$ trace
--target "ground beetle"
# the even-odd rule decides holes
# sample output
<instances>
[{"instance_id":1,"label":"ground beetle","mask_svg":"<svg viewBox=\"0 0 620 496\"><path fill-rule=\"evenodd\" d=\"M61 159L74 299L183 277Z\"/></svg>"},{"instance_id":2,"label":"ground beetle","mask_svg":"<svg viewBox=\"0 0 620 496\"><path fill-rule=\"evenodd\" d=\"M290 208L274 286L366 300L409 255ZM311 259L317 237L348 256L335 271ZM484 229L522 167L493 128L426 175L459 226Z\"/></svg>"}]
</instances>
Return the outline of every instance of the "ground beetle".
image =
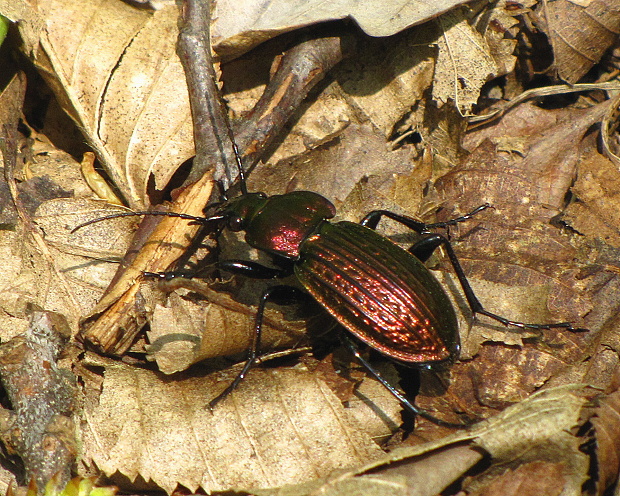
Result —
<instances>
[{"instance_id":1,"label":"ground beetle","mask_svg":"<svg viewBox=\"0 0 620 496\"><path fill-rule=\"evenodd\" d=\"M490 205L484 204L466 215L446 222L428 224L385 210L372 211L358 224L345 221L334 223L328 221L335 216L335 208L326 198L314 192L298 191L269 197L261 193L248 193L242 172L240 178L241 196L227 200L217 206L214 214L207 217L196 217L179 213L161 212L137 212L118 214L90 221L77 227L112 218L135 215L157 215L178 217L202 224L214 224L219 228L245 232L245 241L254 248L270 254L279 268L267 267L252 261L238 260L218 261L217 268L233 273L263 279L280 278L294 274L308 293L315 299L347 330L359 340L390 358L407 365L424 368L440 364L449 364L457 358L460 346L456 313L451 302L443 288L424 263L438 247L443 246L454 269L472 313L485 315L505 325L531 329L572 328L570 323L544 324L528 324L509 320L485 310L475 295L447 237L430 233L430 229L447 227L466 220ZM225 391L210 402L211 409L238 385L257 359L264 309L269 300L281 301L284 295L297 296L300 290L290 286L276 285L265 290L260 299L256 316L252 344L247 361L241 372ZM355 342L345 335L343 342L370 373L386 387L410 412L443 426L462 427L466 424L455 424L441 420L418 408L398 390L388 383L360 353ZM375 231L381 217L388 217L423 236L421 240L406 251ZM173 278L183 273L146 273L150 277Z\"/></svg>"}]
</instances>

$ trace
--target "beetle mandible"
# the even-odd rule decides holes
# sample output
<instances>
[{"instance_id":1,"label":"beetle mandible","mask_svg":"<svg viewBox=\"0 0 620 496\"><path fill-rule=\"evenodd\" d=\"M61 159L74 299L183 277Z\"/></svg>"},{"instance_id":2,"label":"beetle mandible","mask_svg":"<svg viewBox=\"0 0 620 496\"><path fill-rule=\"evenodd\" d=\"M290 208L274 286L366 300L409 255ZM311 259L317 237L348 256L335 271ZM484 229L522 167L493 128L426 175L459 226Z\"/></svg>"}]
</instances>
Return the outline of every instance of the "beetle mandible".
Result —
<instances>
[{"instance_id":1,"label":"beetle mandible","mask_svg":"<svg viewBox=\"0 0 620 496\"><path fill-rule=\"evenodd\" d=\"M507 326L536 329L564 328L574 330L570 323L530 324L510 320L486 310L473 292L449 240L444 235L431 233L430 229L447 227L467 220L490 205L484 204L466 215L449 221L429 224L386 210L375 210L366 215L359 224L346 221L330 223L336 212L334 205L316 192L298 191L268 197L262 193L247 193L244 176L240 174L242 196L223 201L211 216L201 217L169 212L134 212L111 215L82 224L78 228L101 220L132 215L156 215L178 217L202 224L215 223L218 228L245 233L245 241L251 246L272 256L277 267L269 267L248 260L223 260L216 263L217 268L233 273L261 279L277 279L294 274L305 290L319 303L355 338L397 362L420 368L429 368L439 364L450 364L458 357L460 346L456 313L449 298L439 282L424 264L437 248L443 247L455 272L473 315L482 314ZM229 386L208 404L212 408L236 388L257 360L264 309L269 300L279 299L286 294L295 296L300 290L292 286L277 285L267 288L261 295L255 320L251 347L243 369ZM456 424L439 419L414 405L397 389L387 382L360 353L356 343L345 336L343 342L368 371L388 389L410 412L443 426L462 427L467 424ZM387 217L424 236L407 251L374 230L383 216ZM170 273L144 273L148 277L173 278L184 274Z\"/></svg>"}]
</instances>

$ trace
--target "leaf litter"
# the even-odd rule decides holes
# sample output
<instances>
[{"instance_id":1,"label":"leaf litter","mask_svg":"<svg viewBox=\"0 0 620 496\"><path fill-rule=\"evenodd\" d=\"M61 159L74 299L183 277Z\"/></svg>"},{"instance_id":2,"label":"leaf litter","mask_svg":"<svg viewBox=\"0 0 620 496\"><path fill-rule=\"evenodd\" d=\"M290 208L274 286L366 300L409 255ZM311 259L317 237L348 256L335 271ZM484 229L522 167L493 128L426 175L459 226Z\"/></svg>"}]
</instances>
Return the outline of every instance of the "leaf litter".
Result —
<instances>
[{"instance_id":1,"label":"leaf litter","mask_svg":"<svg viewBox=\"0 0 620 496\"><path fill-rule=\"evenodd\" d=\"M367 405L376 413L387 407L392 413L368 433L361 428L370 421L353 419L338 397L301 366L255 369L240 389L210 415L204 405L229 383L237 368L204 376L198 368L184 369L207 356L242 353L254 309L212 289L180 288L168 298L127 299L126 308L139 306L156 315L149 339L151 347L185 332L188 352L175 358L175 349L164 358L148 351L170 378L152 370L140 359L141 368L98 358L83 364L104 375L83 372L88 393L82 418L82 468L99 469L130 490L141 478L171 493L180 484L192 490L252 490L307 481L301 486L273 490L279 494L361 490L399 495L421 485L419 474L445 467L436 477L442 483L456 481L484 455L495 462L487 472L468 481L471 492L493 493L493 481L548 470L549 489L577 495L587 477L588 459L597 455L580 449L593 435L579 430L591 413L586 401L565 389L576 382L606 388L617 365L616 299L617 274L613 179L617 171L598 151L591 130L606 115L605 104L583 99L569 110L520 105L493 126L464 135L465 121L450 106L454 101L461 113L474 111L482 86L502 74L514 85L515 36L528 30L501 3L486 16L477 17L476 8L459 9L388 40L363 39L359 44L370 57L354 57L344 62L297 116L297 122L252 174L250 186L276 193L305 187L332 198L344 216L357 221L370 209L380 207L424 217L441 205L440 219L462 214L488 200L496 207L450 233L480 299L489 310L527 321L571 320L591 331L587 333L506 334L505 329L486 324L470 326L466 310L462 318L463 359L441 380L423 377L418 404L447 418L457 410L473 419L498 413L489 432L501 434L499 441L472 441L485 424L419 449L431 452L450 445L462 469L448 473L449 463L432 457L423 471L357 476L361 471L347 469L382 456L372 437L383 437L401 423L393 399L382 390ZM152 13L117 2L70 5L56 1L47 7L39 50L26 49L67 112L78 123L106 173L130 208L149 206L149 180L160 189L194 150L183 71L174 53L178 12L174 6ZM82 316L92 314L129 242L132 219L117 219L71 235L69 231L83 221L118 210L86 196L86 182L71 179L76 198L56 198L42 202L35 219ZM26 299L62 311L67 297L55 289L57 272L40 270L49 265L21 230L3 232L6 262L2 319L8 338L24 329ZM282 31L277 25L254 25L214 46L229 58ZM277 309L265 346L291 346L299 337ZM441 437L446 431L420 422L409 442ZM545 408L527 410L548 393L556 410L564 412L560 422ZM601 467L601 492L618 477L612 462ZM225 94L241 120L247 104L232 90ZM507 430L511 424L539 432L552 448L546 449L528 433ZM515 439L523 439L530 457L508 450ZM149 348L143 337L125 344L143 355ZM78 163L65 156L57 161L74 174ZM36 178L51 174L56 166L34 167ZM217 317L204 316L205 296ZM423 22L427 17L402 19L407 26ZM505 416L520 411L524 418L513 423ZM245 56L249 69L261 48ZM138 266L128 280L139 278L146 266ZM600 453L602 463L614 459L609 450ZM398 229L386 222L386 233L398 235ZM404 135L398 149L389 141ZM505 85L506 99L517 86ZM407 140L418 133L421 145ZM195 342L213 346L207 353ZM560 386L534 395L541 387ZM284 32L299 26L288 21ZM198 214L206 199L195 202Z\"/></svg>"}]
</instances>

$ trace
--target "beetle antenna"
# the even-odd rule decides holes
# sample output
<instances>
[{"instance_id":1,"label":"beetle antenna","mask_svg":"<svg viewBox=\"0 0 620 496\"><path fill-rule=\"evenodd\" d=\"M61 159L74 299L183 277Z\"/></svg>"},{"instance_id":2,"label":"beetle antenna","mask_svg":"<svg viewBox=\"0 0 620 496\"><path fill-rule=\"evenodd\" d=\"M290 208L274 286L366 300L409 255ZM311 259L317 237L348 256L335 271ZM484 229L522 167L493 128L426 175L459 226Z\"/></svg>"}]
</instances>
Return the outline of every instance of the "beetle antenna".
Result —
<instances>
[{"instance_id":1,"label":"beetle antenna","mask_svg":"<svg viewBox=\"0 0 620 496\"><path fill-rule=\"evenodd\" d=\"M242 195L247 195L248 193L246 182L245 173L242 162L239 152L238 147L234 139L230 125L227 120L227 125L229 132L236 161L239 172L239 179L241 191Z\"/></svg>"},{"instance_id":2,"label":"beetle antenna","mask_svg":"<svg viewBox=\"0 0 620 496\"><path fill-rule=\"evenodd\" d=\"M209 217L201 217L175 212L153 211L140 211L136 212L127 212L110 215L90 220L77 226L71 230L72 234L78 230L90 225L103 221L117 218L135 216L157 216L176 217L192 221L193 223L202 224L223 219L224 215L216 215Z\"/></svg>"},{"instance_id":3,"label":"beetle antenna","mask_svg":"<svg viewBox=\"0 0 620 496\"><path fill-rule=\"evenodd\" d=\"M239 181L242 195L247 195L248 192L246 184L245 173L238 147L236 143L234 135L227 112L226 112L229 108L226 101L223 97L221 91L216 91L217 97L222 108L226 109L223 113L224 120L229 140L232 146L238 170L239 174ZM218 87L218 81L216 80L214 75L212 75L216 87Z\"/></svg>"}]
</instances>

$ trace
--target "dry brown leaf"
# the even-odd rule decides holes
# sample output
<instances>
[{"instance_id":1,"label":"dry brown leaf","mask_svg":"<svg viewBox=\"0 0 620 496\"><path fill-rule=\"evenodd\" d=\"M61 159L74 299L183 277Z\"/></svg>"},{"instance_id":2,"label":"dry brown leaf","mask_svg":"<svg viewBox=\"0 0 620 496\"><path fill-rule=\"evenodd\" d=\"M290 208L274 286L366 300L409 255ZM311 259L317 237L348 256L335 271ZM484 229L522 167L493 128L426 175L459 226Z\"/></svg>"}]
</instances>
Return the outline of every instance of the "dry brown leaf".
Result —
<instances>
[{"instance_id":1,"label":"dry brown leaf","mask_svg":"<svg viewBox=\"0 0 620 496\"><path fill-rule=\"evenodd\" d=\"M117 220L112 230L106 223L94 224L90 230L81 230L71 233L72 229L86 221L103 216L127 211L99 200L63 198L47 201L38 208L35 220L45 233L46 241L62 272L69 282L79 303L82 315L89 313L101 298L118 267L118 263L122 258L129 245L132 229L135 224L135 219L127 218Z\"/></svg>"},{"instance_id":2,"label":"dry brown leaf","mask_svg":"<svg viewBox=\"0 0 620 496\"><path fill-rule=\"evenodd\" d=\"M19 23L20 31L24 45L24 50L29 54L35 51L39 43L40 31L42 30L44 21L37 8L28 1L0 0L0 13L14 23Z\"/></svg>"},{"instance_id":3,"label":"dry brown leaf","mask_svg":"<svg viewBox=\"0 0 620 496\"><path fill-rule=\"evenodd\" d=\"M585 235L595 237L616 248L620 248L620 172L615 164L596 150L593 150L579 162L579 176L572 190L580 201L571 203L564 213L563 218L572 228Z\"/></svg>"},{"instance_id":4,"label":"dry brown leaf","mask_svg":"<svg viewBox=\"0 0 620 496\"><path fill-rule=\"evenodd\" d=\"M336 145L317 148L272 166L267 164L255 170L249 180L249 189L255 191L263 191L267 194L281 194L288 189L316 191L323 195L339 207L360 181L364 181L366 176L381 176L385 181L393 179L395 175L409 173L412 167L413 151L406 149L387 151L387 144L384 136L369 124L350 124L341 134ZM359 221L363 215L356 211L352 220ZM344 214L339 209L339 216Z\"/></svg>"},{"instance_id":5,"label":"dry brown leaf","mask_svg":"<svg viewBox=\"0 0 620 496\"><path fill-rule=\"evenodd\" d=\"M114 183L132 208L141 209L149 205L146 198L147 183L152 173L157 187L162 188L182 162L193 155L192 128L184 73L175 51L178 9L172 6L151 14L122 2L100 2L89 0L78 4L70 1L48 2L45 13L45 27L41 40L41 48L35 62L65 109L82 130Z\"/></svg>"},{"instance_id":6,"label":"dry brown leaf","mask_svg":"<svg viewBox=\"0 0 620 496\"><path fill-rule=\"evenodd\" d=\"M109 476L117 471L132 480L139 476L160 486L170 493L179 483L193 491L200 487L208 491L244 488L272 487L326 476L334 470L358 465L381 455L381 450L349 415L340 402L320 380L303 369L254 370L239 389L210 412L206 407L208 400L221 391L232 377L231 373L163 381L153 372L107 361L101 397L86 407L82 424L82 459L88 464L92 463Z\"/></svg>"},{"instance_id":7,"label":"dry brown leaf","mask_svg":"<svg viewBox=\"0 0 620 496\"><path fill-rule=\"evenodd\" d=\"M10 323L23 330L23 322L25 307L31 303L50 310L63 313L74 330L79 316L79 308L70 286L64 277L43 238L42 232L33 224L32 217L39 203L51 198L69 196L70 193L59 188L47 177L36 177L19 183L17 179L24 173L19 168L22 159L18 154L22 146L18 141L18 123L26 87L26 76L19 72L14 75L0 94L0 138L5 182L2 191L2 210L6 210L8 218L2 232L5 245L8 264L5 273L7 278L1 292L6 305L3 309L10 317L6 324ZM13 333L13 328L9 328L4 331L9 334Z\"/></svg>"},{"instance_id":8,"label":"dry brown leaf","mask_svg":"<svg viewBox=\"0 0 620 496\"><path fill-rule=\"evenodd\" d=\"M407 28L433 18L465 2L461 0L439 0L434 2L402 0L379 1L372 0L361 3L343 1L327 2L293 2L286 0L234 1L224 0L217 2L214 16L214 46L218 52L228 55L246 51L268 39L289 31L315 23L347 18L353 19L368 35L376 37L391 36Z\"/></svg>"},{"instance_id":9,"label":"dry brown leaf","mask_svg":"<svg viewBox=\"0 0 620 496\"><path fill-rule=\"evenodd\" d=\"M480 491L472 493L472 496L556 496L561 494L565 486L566 482L564 475L565 468L562 464L540 461L525 464L513 471L508 471L493 481L485 488Z\"/></svg>"},{"instance_id":10,"label":"dry brown leaf","mask_svg":"<svg viewBox=\"0 0 620 496\"><path fill-rule=\"evenodd\" d=\"M620 2L616 0L592 0L582 3L568 0L543 1L539 5L538 13L546 22L547 34L552 45L555 59L555 68L560 78L569 83L576 83L598 62L606 50L615 43L620 32Z\"/></svg>"},{"instance_id":11,"label":"dry brown leaf","mask_svg":"<svg viewBox=\"0 0 620 496\"><path fill-rule=\"evenodd\" d=\"M439 440L409 448L398 448L376 461L354 470L334 475L326 480L315 483L312 494L340 495L359 491L363 494L385 494L381 489L388 484L394 491L386 494L404 494L419 496L429 496L439 493L442 489L459 480L483 456L488 455L493 463L490 467L475 478L470 478L464 489L472 492L485 485L486 480L505 472L507 468L513 468L543 459L563 468L565 494L581 494L581 488L588 475L589 458L577 448L584 441L573 433L583 424L590 413L586 396L594 394L578 384L546 390L536 394L519 404L508 408L500 414L473 427L468 431L458 431ZM286 493L262 491L260 495L281 494L310 494L301 488L291 488Z\"/></svg>"},{"instance_id":12,"label":"dry brown leaf","mask_svg":"<svg viewBox=\"0 0 620 496\"><path fill-rule=\"evenodd\" d=\"M359 53L364 53L364 57L345 61L336 72L342 75L341 88L355 104L388 139L394 131L394 127L421 99L424 92L431 86L435 72L435 59L437 55L437 48L428 45L418 29L406 32L394 39L384 40L367 40L358 49ZM386 56L386 44L390 46Z\"/></svg>"}]
</instances>

